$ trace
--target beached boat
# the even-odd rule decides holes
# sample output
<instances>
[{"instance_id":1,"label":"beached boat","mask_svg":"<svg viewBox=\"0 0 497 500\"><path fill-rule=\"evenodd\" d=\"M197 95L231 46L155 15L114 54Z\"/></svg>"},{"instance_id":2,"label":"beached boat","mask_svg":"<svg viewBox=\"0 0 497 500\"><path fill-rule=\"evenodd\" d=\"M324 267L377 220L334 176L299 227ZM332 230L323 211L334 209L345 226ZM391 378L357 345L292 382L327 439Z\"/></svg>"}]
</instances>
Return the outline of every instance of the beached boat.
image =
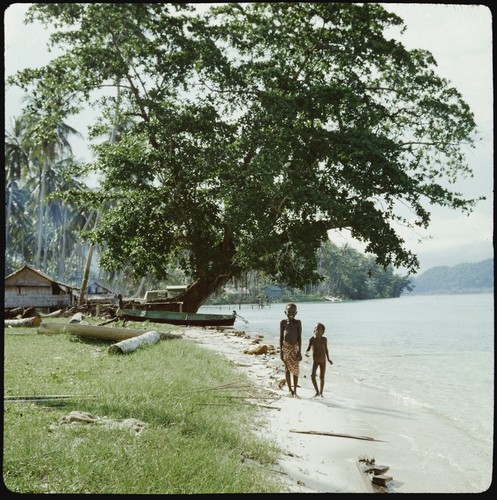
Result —
<instances>
[{"instance_id":1,"label":"beached boat","mask_svg":"<svg viewBox=\"0 0 497 500\"><path fill-rule=\"evenodd\" d=\"M146 310L182 312L183 302L175 300L178 294L186 290L189 285L171 285L162 290L150 290L146 291L144 298L125 299L119 307L122 309L135 309Z\"/></svg>"},{"instance_id":2,"label":"beached boat","mask_svg":"<svg viewBox=\"0 0 497 500\"><path fill-rule=\"evenodd\" d=\"M147 330L140 330L128 328L109 327L105 326L86 325L75 323L50 323L42 322L38 329L38 334L70 333L69 334L74 335L102 340L121 341L139 336L147 332Z\"/></svg>"},{"instance_id":3,"label":"beached boat","mask_svg":"<svg viewBox=\"0 0 497 500\"><path fill-rule=\"evenodd\" d=\"M340 297L328 296L324 296L324 298L326 301L333 302L342 302L342 299L338 298Z\"/></svg>"},{"instance_id":4,"label":"beached boat","mask_svg":"<svg viewBox=\"0 0 497 500\"><path fill-rule=\"evenodd\" d=\"M182 308L183 302L161 301L151 301L147 302L139 299L138 300L126 301L123 305L125 309L145 310L164 311L168 311L181 312Z\"/></svg>"},{"instance_id":5,"label":"beached boat","mask_svg":"<svg viewBox=\"0 0 497 500\"><path fill-rule=\"evenodd\" d=\"M172 311L127 309L117 309L116 315L122 319L134 321L149 321L159 323L164 323L189 326L233 326L237 316L236 313L228 314L189 313Z\"/></svg>"}]
</instances>

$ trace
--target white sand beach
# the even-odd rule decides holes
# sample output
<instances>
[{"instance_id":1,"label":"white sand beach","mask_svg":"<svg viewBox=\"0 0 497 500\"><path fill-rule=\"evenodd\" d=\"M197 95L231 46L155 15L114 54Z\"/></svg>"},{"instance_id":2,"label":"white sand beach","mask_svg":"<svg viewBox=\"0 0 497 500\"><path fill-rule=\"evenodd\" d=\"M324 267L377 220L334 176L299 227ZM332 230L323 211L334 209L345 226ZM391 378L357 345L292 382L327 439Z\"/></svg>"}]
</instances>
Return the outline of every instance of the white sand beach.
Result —
<instances>
[{"instance_id":1,"label":"white sand beach","mask_svg":"<svg viewBox=\"0 0 497 500\"><path fill-rule=\"evenodd\" d=\"M268 402L261 402L261 415L264 422L260 430L262 436L277 443L284 451L277 466L272 467L288 484L291 493L369 493L382 492L393 493L476 493L465 485L465 477L438 454L437 427L431 416L417 408L367 384L351 380L340 373L340 361L327 366L324 398L313 398L315 393L311 380L312 357L304 357L300 365L299 398L291 397L285 383L281 388L279 382L284 379L284 370L277 345L275 354L250 355L243 352L257 347L253 340L261 336L260 345L265 345L263 336L252 332L250 337L242 330L224 329L185 328L178 331L187 338L204 347L226 356L257 385L270 391L275 397ZM365 457L374 460L374 465L389 468L382 474L388 478L384 487L373 485L372 479L375 474L360 472L372 467L359 460ZM432 436L428 441L419 437Z\"/></svg>"},{"instance_id":2,"label":"white sand beach","mask_svg":"<svg viewBox=\"0 0 497 500\"><path fill-rule=\"evenodd\" d=\"M370 389L363 389L340 375L339 362L327 367L324 398L313 398L315 392L310 379L312 359L305 356L300 366L299 398L292 398L285 384L281 389L277 383L284 378L283 364L278 354L250 355L243 352L254 348L253 338L244 338L241 331L188 328L180 331L186 338L226 356L257 385L273 391L275 398L260 407L268 426L260 431L263 436L275 441L285 451L278 464L278 471L288 483L290 492L301 493L374 493L380 490L372 484L373 473L367 474L360 471L360 457L374 459L374 465L389 467L383 475L392 479L386 481L386 492L403 493L438 493L458 492L441 483L435 465L418 462L410 456L410 450L416 447L411 430L413 426L422 432L422 427L428 422L417 421L417 416L393 399L387 401Z\"/></svg>"}]
</instances>

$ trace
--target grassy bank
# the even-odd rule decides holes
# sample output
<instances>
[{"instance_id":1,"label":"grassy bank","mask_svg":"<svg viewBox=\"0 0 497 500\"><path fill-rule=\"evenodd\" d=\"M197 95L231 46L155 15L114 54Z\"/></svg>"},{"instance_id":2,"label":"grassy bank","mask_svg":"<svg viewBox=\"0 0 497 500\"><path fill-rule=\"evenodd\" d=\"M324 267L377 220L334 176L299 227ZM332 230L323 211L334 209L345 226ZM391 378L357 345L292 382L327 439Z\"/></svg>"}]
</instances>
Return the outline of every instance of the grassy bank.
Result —
<instances>
[{"instance_id":1,"label":"grassy bank","mask_svg":"<svg viewBox=\"0 0 497 500\"><path fill-rule=\"evenodd\" d=\"M260 419L257 407L251 404L259 391L234 370L228 360L185 339L164 340L152 346L143 347L127 355L108 354L109 342L85 340L67 334L38 335L35 328L13 328L6 331L4 337L4 396L9 398L25 396L36 397L44 401L5 400L4 408L3 480L8 489L17 493L185 494L200 493L267 493L284 491L280 476L270 470L280 451L264 436L256 436ZM103 420L93 423L63 423L71 411L86 412ZM111 419L121 423L126 419L138 419L141 431L103 425ZM166 331L165 325L154 325L153 329ZM48 398L56 395L70 398Z\"/></svg>"}]
</instances>

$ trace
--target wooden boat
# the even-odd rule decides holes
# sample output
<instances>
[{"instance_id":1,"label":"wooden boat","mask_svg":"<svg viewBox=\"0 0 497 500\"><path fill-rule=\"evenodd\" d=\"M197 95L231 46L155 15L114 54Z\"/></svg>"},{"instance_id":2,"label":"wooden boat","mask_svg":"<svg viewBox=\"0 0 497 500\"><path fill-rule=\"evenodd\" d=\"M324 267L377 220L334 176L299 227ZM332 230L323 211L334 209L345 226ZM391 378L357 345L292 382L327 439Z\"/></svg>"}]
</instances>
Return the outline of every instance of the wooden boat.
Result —
<instances>
[{"instance_id":1,"label":"wooden boat","mask_svg":"<svg viewBox=\"0 0 497 500\"><path fill-rule=\"evenodd\" d=\"M129 328L124 328L89 325L84 325L76 323L49 323L42 322L38 329L38 334L68 333L74 335L102 340L119 341L137 337L147 332L147 330L141 330Z\"/></svg>"},{"instance_id":2,"label":"wooden boat","mask_svg":"<svg viewBox=\"0 0 497 500\"><path fill-rule=\"evenodd\" d=\"M174 324L188 326L233 326L237 315L234 313L226 315L220 314L196 313L191 313L172 311L146 310L128 309L125 308L117 310L116 315L122 319L134 321L144 321L148 320L152 322Z\"/></svg>"},{"instance_id":3,"label":"wooden boat","mask_svg":"<svg viewBox=\"0 0 497 500\"><path fill-rule=\"evenodd\" d=\"M133 301L129 301L124 303L124 308L127 309L145 310L164 311L168 311L181 312L182 308L183 302L159 301L151 301L135 300Z\"/></svg>"},{"instance_id":4,"label":"wooden boat","mask_svg":"<svg viewBox=\"0 0 497 500\"><path fill-rule=\"evenodd\" d=\"M338 298L340 297L328 296L324 296L324 298L326 301L333 302L342 302L342 299Z\"/></svg>"}]
</instances>

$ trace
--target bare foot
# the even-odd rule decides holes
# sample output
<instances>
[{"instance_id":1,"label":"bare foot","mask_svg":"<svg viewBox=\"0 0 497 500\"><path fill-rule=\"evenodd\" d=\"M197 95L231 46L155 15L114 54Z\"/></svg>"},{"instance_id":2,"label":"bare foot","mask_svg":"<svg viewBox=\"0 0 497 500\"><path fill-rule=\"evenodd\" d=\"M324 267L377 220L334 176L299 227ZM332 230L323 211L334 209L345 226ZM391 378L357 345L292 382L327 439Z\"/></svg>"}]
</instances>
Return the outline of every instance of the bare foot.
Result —
<instances>
[{"instance_id":1,"label":"bare foot","mask_svg":"<svg viewBox=\"0 0 497 500\"><path fill-rule=\"evenodd\" d=\"M320 396L320 394L316 392L314 396L312 397L315 398L317 397Z\"/></svg>"}]
</instances>

